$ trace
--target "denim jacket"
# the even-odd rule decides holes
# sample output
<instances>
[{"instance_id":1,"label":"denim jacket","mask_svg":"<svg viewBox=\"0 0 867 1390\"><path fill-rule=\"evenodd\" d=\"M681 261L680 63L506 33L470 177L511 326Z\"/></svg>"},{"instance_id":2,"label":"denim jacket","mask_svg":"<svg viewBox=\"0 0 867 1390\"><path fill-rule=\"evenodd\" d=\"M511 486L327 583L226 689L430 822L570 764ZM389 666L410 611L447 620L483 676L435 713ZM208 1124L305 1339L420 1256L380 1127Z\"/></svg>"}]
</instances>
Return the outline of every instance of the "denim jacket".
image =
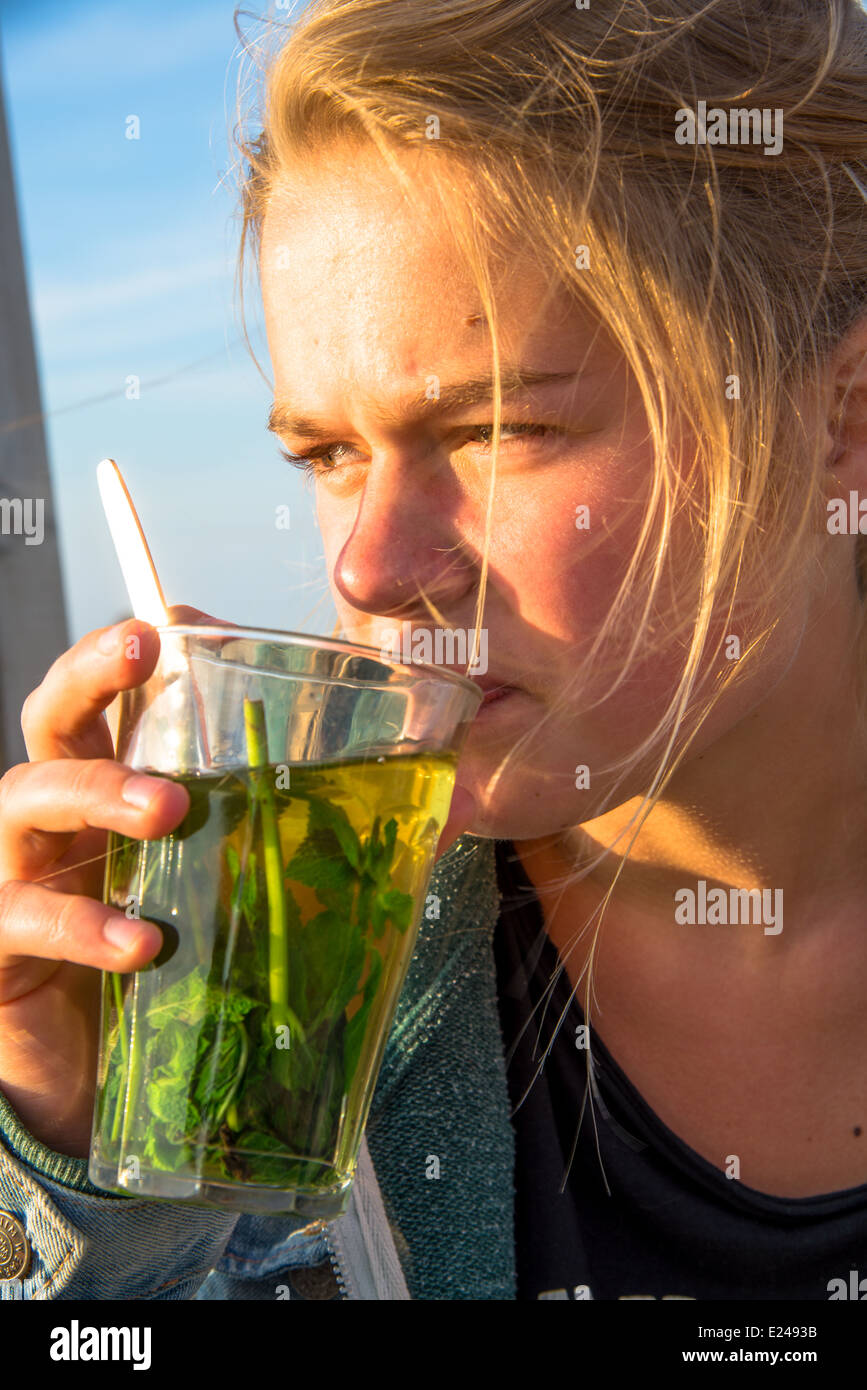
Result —
<instances>
[{"instance_id":1,"label":"denim jacket","mask_svg":"<svg viewBox=\"0 0 867 1390\"><path fill-rule=\"evenodd\" d=\"M0 1299L44 1300L445 1299L515 1299L516 1291L514 1240L514 1142L497 1000L493 939L499 908L493 841L462 836L436 865L429 890L438 900L439 916L424 917L385 1049L347 1212L331 1223L304 1224L301 1217L234 1214L191 1204L108 1194L89 1182L86 1160L54 1152L29 1135L0 1089L0 1209L24 1226L31 1256L23 1278L0 1278Z\"/></svg>"}]
</instances>

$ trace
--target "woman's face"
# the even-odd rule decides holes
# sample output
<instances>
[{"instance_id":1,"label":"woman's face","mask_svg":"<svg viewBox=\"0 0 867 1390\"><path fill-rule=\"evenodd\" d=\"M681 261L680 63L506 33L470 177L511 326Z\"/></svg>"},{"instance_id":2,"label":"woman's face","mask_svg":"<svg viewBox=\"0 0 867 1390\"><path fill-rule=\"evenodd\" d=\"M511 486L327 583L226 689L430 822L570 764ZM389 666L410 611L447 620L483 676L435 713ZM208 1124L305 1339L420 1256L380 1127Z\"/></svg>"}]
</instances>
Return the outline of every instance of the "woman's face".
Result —
<instances>
[{"instance_id":1,"label":"woman's face","mask_svg":"<svg viewBox=\"0 0 867 1390\"><path fill-rule=\"evenodd\" d=\"M425 150L400 157L415 189L411 200L399 189L374 151L337 150L292 172L272 200L263 225L261 275L275 390L274 428L290 453L328 452L315 463L317 507L332 590L346 636L377 648L395 627L473 629L485 543L493 411L491 338L479 297L453 246L446 222L424 187ZM635 636L640 592L618 623L603 666L579 687L574 679L616 596L641 528L652 471L652 444L639 392L621 355L595 322L561 289L547 293L529 244L498 263L495 287L502 371L524 379L504 392L502 439L490 527L489 568L483 621L487 642L486 683L509 686L508 693L483 705L467 739L458 777L479 802L478 834L515 839L538 836L589 820L614 779L608 768L631 753L652 730L680 678L684 648L657 622L653 639L663 644L633 663L621 684L600 703ZM750 695L743 692L714 725L717 732L746 709ZM495 769L520 738L521 750L499 780ZM445 623L430 615L422 595L431 599ZM681 524L674 545L689 544Z\"/></svg>"}]
</instances>

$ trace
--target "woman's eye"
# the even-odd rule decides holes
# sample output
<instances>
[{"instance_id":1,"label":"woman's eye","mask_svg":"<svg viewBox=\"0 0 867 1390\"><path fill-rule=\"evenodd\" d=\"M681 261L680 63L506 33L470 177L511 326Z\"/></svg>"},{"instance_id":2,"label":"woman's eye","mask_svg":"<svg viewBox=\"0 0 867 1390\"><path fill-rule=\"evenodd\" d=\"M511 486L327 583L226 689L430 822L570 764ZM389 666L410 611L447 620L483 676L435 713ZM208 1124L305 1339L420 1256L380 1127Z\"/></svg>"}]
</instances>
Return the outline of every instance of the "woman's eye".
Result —
<instances>
[{"instance_id":1,"label":"woman's eye","mask_svg":"<svg viewBox=\"0 0 867 1390\"><path fill-rule=\"evenodd\" d=\"M334 471L339 465L340 459L335 457L338 451L351 448L350 446L339 443L321 447L305 455L297 455L283 448L279 450L282 457L294 467L307 474L313 474Z\"/></svg>"},{"instance_id":2,"label":"woman's eye","mask_svg":"<svg viewBox=\"0 0 867 1390\"><path fill-rule=\"evenodd\" d=\"M502 421L500 431L502 445L508 445L512 438L540 442L546 437L558 433L553 427L525 422L511 424ZM484 445L492 445L494 436L494 429L493 424L485 424L476 426L468 427L468 434L480 436L480 442Z\"/></svg>"},{"instance_id":3,"label":"woman's eye","mask_svg":"<svg viewBox=\"0 0 867 1390\"><path fill-rule=\"evenodd\" d=\"M283 448L279 451L282 457L293 466L308 474L317 474L335 472L348 461L343 454L353 452L353 446L338 442L327 446L321 446L305 455L297 455ZM514 440L525 439L529 442L539 443L548 437L555 435L560 431L551 426L522 422L511 424L503 422L501 426L501 444L507 446ZM465 443L470 443L475 435L482 447L482 452L486 452L493 441L494 431L492 424L483 424L460 430Z\"/></svg>"}]
</instances>

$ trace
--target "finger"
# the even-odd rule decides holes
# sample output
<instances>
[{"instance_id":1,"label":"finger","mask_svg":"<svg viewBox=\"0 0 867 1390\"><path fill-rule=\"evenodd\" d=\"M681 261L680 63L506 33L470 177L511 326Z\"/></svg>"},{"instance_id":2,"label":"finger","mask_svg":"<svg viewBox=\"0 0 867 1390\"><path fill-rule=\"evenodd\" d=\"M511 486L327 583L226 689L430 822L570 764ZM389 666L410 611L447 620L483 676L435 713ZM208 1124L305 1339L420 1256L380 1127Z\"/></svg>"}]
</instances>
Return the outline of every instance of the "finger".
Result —
<instances>
[{"instance_id":1,"label":"finger","mask_svg":"<svg viewBox=\"0 0 867 1390\"><path fill-rule=\"evenodd\" d=\"M112 829L136 839L159 839L177 826L190 807L189 794L181 784L142 773L108 759L50 761L18 765L10 770L0 782L0 878L31 878L62 854L70 836L89 828Z\"/></svg>"},{"instance_id":2,"label":"finger","mask_svg":"<svg viewBox=\"0 0 867 1390\"><path fill-rule=\"evenodd\" d=\"M129 919L122 913L88 897L61 893L34 884L8 880L0 885L0 1004L19 997L44 979L47 972L33 961L68 961L112 972L126 973L140 969L159 953L163 938L160 928L144 919Z\"/></svg>"},{"instance_id":3,"label":"finger","mask_svg":"<svg viewBox=\"0 0 867 1390\"><path fill-rule=\"evenodd\" d=\"M182 605L174 605L167 610L171 625L210 625L222 627L236 627L237 625L205 613L193 607Z\"/></svg>"},{"instance_id":4,"label":"finger","mask_svg":"<svg viewBox=\"0 0 867 1390\"><path fill-rule=\"evenodd\" d=\"M438 842L434 862L436 863L445 852L460 836L466 832L476 817L478 808L475 798L466 788L455 785L448 817Z\"/></svg>"},{"instance_id":5,"label":"finger","mask_svg":"<svg viewBox=\"0 0 867 1390\"><path fill-rule=\"evenodd\" d=\"M103 712L118 692L141 684L152 673L159 654L159 638L154 628L140 620L130 619L114 626L89 633L54 662L41 683L27 698L22 711L21 722L29 759L35 761L58 758L103 758L113 756L112 740Z\"/></svg>"}]
</instances>

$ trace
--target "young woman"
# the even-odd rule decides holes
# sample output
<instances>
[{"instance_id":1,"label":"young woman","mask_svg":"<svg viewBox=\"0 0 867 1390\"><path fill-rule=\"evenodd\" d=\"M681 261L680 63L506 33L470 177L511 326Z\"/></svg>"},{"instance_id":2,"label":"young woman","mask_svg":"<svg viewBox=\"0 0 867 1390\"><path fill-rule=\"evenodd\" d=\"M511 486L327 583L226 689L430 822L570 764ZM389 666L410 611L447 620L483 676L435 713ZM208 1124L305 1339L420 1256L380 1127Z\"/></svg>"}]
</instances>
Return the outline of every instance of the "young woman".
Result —
<instances>
[{"instance_id":1,"label":"young woman","mask_svg":"<svg viewBox=\"0 0 867 1390\"><path fill-rule=\"evenodd\" d=\"M115 764L102 709L152 670L159 641L144 626L141 660L126 662L117 632L90 635L57 662L24 709L30 763L4 777L0 874L0 1071L3 1198L12 1217L52 1198L92 1244L62 1285L90 1296L273 1297L277 1272L296 1267L291 1297L321 1296L311 1270L324 1260L347 1296L447 1298L857 1298L867 1231L867 949L865 632L859 499L867 495L867 17L853 0L714 0L699 9L681 0L567 7L561 0L325 0L304 12L269 63L261 133L242 138L244 245L257 250L273 375L271 427L292 462L313 474L331 586L346 637L380 647L387 629L463 629L488 645L487 698L470 733L437 874L445 915L422 929L371 1111L363 1169L383 1216L351 1278L338 1230L295 1235L288 1218L253 1229L249 1219L101 1195L86 1182L99 968L133 970L157 954L159 933L102 908L94 860L108 827L140 836L164 835L184 814L185 792ZM148 1256L115 1261L134 1207ZM42 1285L57 1275L39 1250Z\"/></svg>"}]
</instances>

